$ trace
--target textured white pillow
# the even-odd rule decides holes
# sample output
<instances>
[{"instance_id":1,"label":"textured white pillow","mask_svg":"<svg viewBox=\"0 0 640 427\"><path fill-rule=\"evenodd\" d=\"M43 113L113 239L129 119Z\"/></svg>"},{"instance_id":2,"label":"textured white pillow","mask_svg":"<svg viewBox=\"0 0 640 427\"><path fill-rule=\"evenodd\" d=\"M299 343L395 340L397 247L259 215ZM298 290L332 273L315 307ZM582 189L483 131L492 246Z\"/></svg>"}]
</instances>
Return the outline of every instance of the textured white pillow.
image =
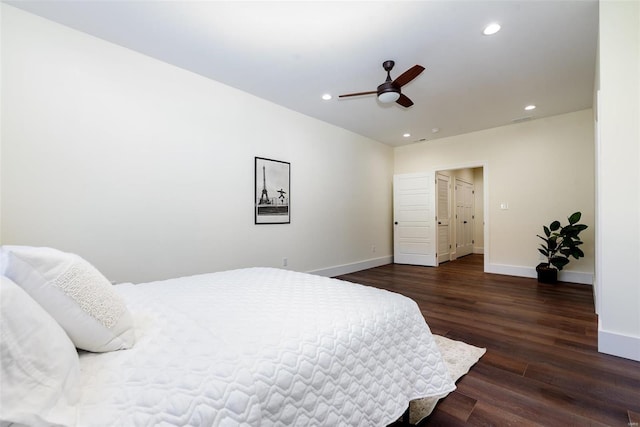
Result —
<instances>
[{"instance_id":1,"label":"textured white pillow","mask_svg":"<svg viewBox=\"0 0 640 427\"><path fill-rule=\"evenodd\" d=\"M103 352L130 348L135 342L132 318L123 300L115 291L111 283L94 267L79 256L50 248L21 246L2 246L2 257L4 264L4 274L20 286L50 314L67 333L77 348L95 352Z\"/></svg>"},{"instance_id":2,"label":"textured white pillow","mask_svg":"<svg viewBox=\"0 0 640 427\"><path fill-rule=\"evenodd\" d=\"M0 415L0 420L4 423L17 423L31 426L74 425L76 420L76 412L74 406L79 396L78 380L80 371L77 351L67 335L54 319L20 287L8 278L0 275L0 309L1 317L0 328L1 332L0 351L1 356Z\"/></svg>"}]
</instances>

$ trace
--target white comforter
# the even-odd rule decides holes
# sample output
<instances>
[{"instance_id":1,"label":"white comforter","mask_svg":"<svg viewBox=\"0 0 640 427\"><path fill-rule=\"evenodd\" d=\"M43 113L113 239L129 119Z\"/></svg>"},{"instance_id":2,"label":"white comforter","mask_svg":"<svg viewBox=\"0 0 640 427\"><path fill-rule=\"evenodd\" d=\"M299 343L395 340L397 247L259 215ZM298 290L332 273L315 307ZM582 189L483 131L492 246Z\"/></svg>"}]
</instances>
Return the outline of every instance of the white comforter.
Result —
<instances>
[{"instance_id":1,"label":"white comforter","mask_svg":"<svg viewBox=\"0 0 640 427\"><path fill-rule=\"evenodd\" d=\"M81 353L82 390L78 413L79 425L155 426L159 425L222 426L384 426L394 421L403 413L411 399L444 395L455 388L427 325L415 302L398 294L328 278L276 269L255 268L209 274L135 285L125 284L116 286L134 316L138 339L133 349L101 354Z\"/></svg>"}]
</instances>

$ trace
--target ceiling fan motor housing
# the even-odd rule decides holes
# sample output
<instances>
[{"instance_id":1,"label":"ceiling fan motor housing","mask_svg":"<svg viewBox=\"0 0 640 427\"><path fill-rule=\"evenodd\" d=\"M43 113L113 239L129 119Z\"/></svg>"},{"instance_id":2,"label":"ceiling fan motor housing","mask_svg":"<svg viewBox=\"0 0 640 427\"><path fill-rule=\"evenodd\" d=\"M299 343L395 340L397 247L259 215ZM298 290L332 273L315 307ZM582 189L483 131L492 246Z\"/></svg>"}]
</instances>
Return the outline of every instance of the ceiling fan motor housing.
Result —
<instances>
[{"instance_id":1,"label":"ceiling fan motor housing","mask_svg":"<svg viewBox=\"0 0 640 427\"><path fill-rule=\"evenodd\" d=\"M378 86L377 91L377 96L380 101L384 103L391 102L395 102L399 98L400 94L400 87L392 81L387 81Z\"/></svg>"}]
</instances>

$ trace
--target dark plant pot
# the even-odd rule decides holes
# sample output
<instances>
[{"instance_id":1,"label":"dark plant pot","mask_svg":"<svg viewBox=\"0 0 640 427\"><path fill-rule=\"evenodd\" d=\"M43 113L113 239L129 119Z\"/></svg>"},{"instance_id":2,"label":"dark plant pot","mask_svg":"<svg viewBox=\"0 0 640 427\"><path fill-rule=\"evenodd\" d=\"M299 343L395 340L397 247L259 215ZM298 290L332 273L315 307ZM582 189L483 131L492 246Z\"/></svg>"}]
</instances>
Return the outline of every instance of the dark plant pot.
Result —
<instances>
[{"instance_id":1,"label":"dark plant pot","mask_svg":"<svg viewBox=\"0 0 640 427\"><path fill-rule=\"evenodd\" d=\"M540 263L536 268L538 282L542 283L553 284L557 284L557 277L558 271L556 268L550 267L548 263Z\"/></svg>"}]
</instances>

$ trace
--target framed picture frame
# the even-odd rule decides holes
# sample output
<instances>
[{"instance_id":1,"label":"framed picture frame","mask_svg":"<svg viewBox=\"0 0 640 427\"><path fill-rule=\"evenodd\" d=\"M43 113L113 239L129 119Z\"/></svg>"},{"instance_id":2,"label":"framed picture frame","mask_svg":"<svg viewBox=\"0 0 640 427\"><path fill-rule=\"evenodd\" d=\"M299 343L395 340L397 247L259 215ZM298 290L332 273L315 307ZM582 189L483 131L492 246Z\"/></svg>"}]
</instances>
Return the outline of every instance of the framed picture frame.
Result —
<instances>
[{"instance_id":1,"label":"framed picture frame","mask_svg":"<svg viewBox=\"0 0 640 427\"><path fill-rule=\"evenodd\" d=\"M290 178L291 164L287 162L259 157L255 157L254 178L255 189L254 194L254 208L255 224L289 224L291 216L290 203Z\"/></svg>"}]
</instances>

